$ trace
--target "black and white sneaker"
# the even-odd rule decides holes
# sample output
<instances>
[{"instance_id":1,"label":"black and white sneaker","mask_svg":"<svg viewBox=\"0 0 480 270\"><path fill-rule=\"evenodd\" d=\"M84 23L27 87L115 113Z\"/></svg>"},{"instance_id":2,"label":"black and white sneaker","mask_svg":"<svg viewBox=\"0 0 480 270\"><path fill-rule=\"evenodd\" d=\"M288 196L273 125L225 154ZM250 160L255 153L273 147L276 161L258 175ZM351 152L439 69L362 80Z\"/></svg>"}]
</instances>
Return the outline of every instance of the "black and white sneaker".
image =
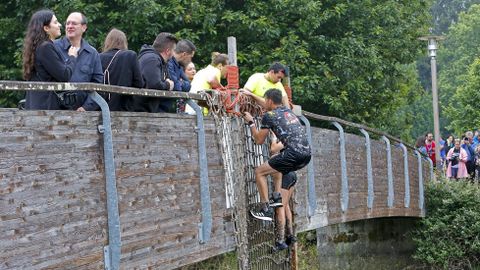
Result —
<instances>
[{"instance_id":1,"label":"black and white sneaker","mask_svg":"<svg viewBox=\"0 0 480 270\"><path fill-rule=\"evenodd\" d=\"M275 208L279 207L283 207L281 194L277 192L274 192L272 196L269 200L269 206Z\"/></svg>"},{"instance_id":2,"label":"black and white sneaker","mask_svg":"<svg viewBox=\"0 0 480 270\"><path fill-rule=\"evenodd\" d=\"M270 207L269 206L267 210L266 210L262 208L258 211L250 210L251 215L255 218L261 220L268 221L272 221L273 219L273 209Z\"/></svg>"}]
</instances>

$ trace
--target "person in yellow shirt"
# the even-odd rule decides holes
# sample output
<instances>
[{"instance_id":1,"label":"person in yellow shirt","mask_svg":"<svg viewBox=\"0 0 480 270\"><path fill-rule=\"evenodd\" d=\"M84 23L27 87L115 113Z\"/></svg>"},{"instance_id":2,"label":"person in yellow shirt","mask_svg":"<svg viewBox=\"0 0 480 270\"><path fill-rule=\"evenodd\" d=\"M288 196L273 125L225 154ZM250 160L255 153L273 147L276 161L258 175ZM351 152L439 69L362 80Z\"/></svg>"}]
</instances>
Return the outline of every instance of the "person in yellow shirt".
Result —
<instances>
[{"instance_id":1,"label":"person in yellow shirt","mask_svg":"<svg viewBox=\"0 0 480 270\"><path fill-rule=\"evenodd\" d=\"M229 64L228 55L215 52L212 55L212 63L205 68L200 70L194 75L191 85L190 93L198 93L199 91L218 88L222 87L220 82L221 78L225 78L227 69L226 66ZM185 109L186 113L194 115L195 111L191 107L187 105ZM204 112L205 115L205 109Z\"/></svg>"},{"instance_id":2,"label":"person in yellow shirt","mask_svg":"<svg viewBox=\"0 0 480 270\"><path fill-rule=\"evenodd\" d=\"M251 75L241 92L246 95L250 96L255 99L258 104L265 108L265 99L263 98L266 91L270 89L279 89L282 93L282 104L290 109L288 97L282 84L281 81L286 75L287 71L285 66L281 63L275 62L269 68L266 73L256 73Z\"/></svg>"}]
</instances>

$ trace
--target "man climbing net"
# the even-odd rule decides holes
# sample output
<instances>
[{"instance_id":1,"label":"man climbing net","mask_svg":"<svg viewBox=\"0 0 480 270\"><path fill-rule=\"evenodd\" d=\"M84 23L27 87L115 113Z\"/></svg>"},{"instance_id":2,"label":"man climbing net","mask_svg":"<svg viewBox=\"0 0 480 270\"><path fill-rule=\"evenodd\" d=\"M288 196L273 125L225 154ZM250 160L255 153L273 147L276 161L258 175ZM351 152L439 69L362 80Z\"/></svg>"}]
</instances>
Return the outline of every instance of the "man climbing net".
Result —
<instances>
[{"instance_id":1,"label":"man climbing net","mask_svg":"<svg viewBox=\"0 0 480 270\"><path fill-rule=\"evenodd\" d=\"M298 118L292 111L282 105L282 94L280 90L276 89L270 89L264 94L266 112L262 117L260 130L257 130L252 116L247 112L244 113L244 118L250 127L251 132L256 144L263 144L268 135L271 130L282 144L284 148L276 155L271 158L265 163L255 169L256 183L260 196L261 203L260 209L251 211L252 216L260 220L273 221L273 207L282 207L281 189L282 181L282 176L305 167L309 162L311 158L311 149L305 131ZM267 175L271 175L274 183L274 190L272 198L269 202L268 198Z\"/></svg>"}]
</instances>

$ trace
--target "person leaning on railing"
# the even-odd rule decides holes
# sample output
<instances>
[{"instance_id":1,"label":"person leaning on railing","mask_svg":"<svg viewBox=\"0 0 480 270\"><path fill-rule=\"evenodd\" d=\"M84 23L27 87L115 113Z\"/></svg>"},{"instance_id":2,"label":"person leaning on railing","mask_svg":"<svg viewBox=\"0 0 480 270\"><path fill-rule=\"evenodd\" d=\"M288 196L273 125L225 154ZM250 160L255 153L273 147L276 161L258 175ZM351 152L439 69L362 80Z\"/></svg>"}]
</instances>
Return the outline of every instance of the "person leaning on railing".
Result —
<instances>
[{"instance_id":1,"label":"person leaning on railing","mask_svg":"<svg viewBox=\"0 0 480 270\"><path fill-rule=\"evenodd\" d=\"M173 55L173 51L178 40L173 34L166 32L161 32L156 37L152 45L148 45L144 44L141 48L138 59L141 72L145 82L145 88L167 91L172 91L174 87L174 83L169 79L168 68L167 64L169 60ZM133 111L157 113L158 112L168 112L168 106L171 101L166 98L135 96L133 98Z\"/></svg>"},{"instance_id":2,"label":"person leaning on railing","mask_svg":"<svg viewBox=\"0 0 480 270\"><path fill-rule=\"evenodd\" d=\"M57 82L68 82L72 76L76 63L78 48L71 46L68 51L68 57L65 62L62 56L55 48L53 40L61 35L61 25L58 21L54 13L50 10L40 10L33 14L28 25L23 47L23 79L30 81ZM60 101L56 92L50 91L27 91L26 98L25 108L35 110L56 110L61 109Z\"/></svg>"},{"instance_id":3,"label":"person leaning on railing","mask_svg":"<svg viewBox=\"0 0 480 270\"><path fill-rule=\"evenodd\" d=\"M200 91L204 90L222 88L221 81L221 77L226 78L227 66L229 64L228 55L216 52L212 52L212 60L211 64L197 72L192 80L191 85L190 93L197 93ZM187 105L186 108L186 113L194 115L196 113L191 106ZM204 110L204 114L209 111Z\"/></svg>"}]
</instances>

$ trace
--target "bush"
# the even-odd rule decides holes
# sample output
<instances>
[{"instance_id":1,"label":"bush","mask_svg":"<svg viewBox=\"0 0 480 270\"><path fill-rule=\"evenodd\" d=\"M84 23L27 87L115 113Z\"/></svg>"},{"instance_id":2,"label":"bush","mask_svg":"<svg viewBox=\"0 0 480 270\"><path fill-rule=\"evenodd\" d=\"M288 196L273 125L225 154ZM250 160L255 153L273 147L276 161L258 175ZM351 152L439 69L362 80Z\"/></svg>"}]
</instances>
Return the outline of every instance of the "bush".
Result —
<instances>
[{"instance_id":1,"label":"bush","mask_svg":"<svg viewBox=\"0 0 480 270\"><path fill-rule=\"evenodd\" d=\"M439 182L429 182L426 186L425 196L427 213L425 218L420 221L420 227L415 231L413 239L417 246L414 257L420 261L434 268L453 269L470 269L479 265L480 251L480 189L478 185L470 183L466 181L452 181L444 180Z\"/></svg>"}]
</instances>

